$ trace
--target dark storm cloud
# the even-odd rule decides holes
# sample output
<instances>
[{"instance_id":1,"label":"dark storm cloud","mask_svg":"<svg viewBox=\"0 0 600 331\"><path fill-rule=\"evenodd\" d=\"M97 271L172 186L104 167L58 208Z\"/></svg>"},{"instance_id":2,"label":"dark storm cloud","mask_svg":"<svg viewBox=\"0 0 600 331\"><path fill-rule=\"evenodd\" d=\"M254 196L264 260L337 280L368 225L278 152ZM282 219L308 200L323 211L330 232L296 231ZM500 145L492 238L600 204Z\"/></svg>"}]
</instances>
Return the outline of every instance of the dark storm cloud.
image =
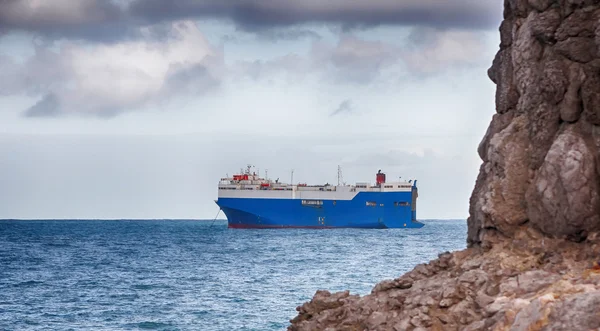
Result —
<instances>
[{"instance_id":1,"label":"dark storm cloud","mask_svg":"<svg viewBox=\"0 0 600 331\"><path fill-rule=\"evenodd\" d=\"M495 29L500 21L502 12L502 2L487 0L373 0L369 1L347 0L314 0L292 1L266 0L132 0L129 5L124 2L101 0L81 0L77 1L63 0L44 1L22 0L0 0L0 34L12 31L27 31L51 38L77 38L99 41L114 41L131 38L140 38L138 27L187 18L194 19L218 19L230 21L243 30L263 33L272 30L306 23L333 24L346 28L385 25L422 26L438 28ZM314 37L309 34L285 33L281 36L274 34L280 38Z\"/></svg>"},{"instance_id":2,"label":"dark storm cloud","mask_svg":"<svg viewBox=\"0 0 600 331\"><path fill-rule=\"evenodd\" d=\"M64 0L43 1L21 0L0 0L0 32L23 31L32 32L50 38L68 38L107 41L119 40L129 37L135 37L135 29L123 8L110 1L102 0L80 0L76 1Z\"/></svg>"},{"instance_id":3,"label":"dark storm cloud","mask_svg":"<svg viewBox=\"0 0 600 331\"><path fill-rule=\"evenodd\" d=\"M228 19L247 30L258 30L307 23L327 23L340 24L345 27L375 26L383 24L396 25L419 25L440 28L454 28L483 29L496 28L502 13L502 2L485 0L406 0L402 1L392 0L353 1L343 0L315 0L293 1L265 0L205 0L201 1L183 0L166 1L162 0L134 0L130 7L129 11L132 16L154 22L164 20L199 17Z\"/></svg>"}]
</instances>

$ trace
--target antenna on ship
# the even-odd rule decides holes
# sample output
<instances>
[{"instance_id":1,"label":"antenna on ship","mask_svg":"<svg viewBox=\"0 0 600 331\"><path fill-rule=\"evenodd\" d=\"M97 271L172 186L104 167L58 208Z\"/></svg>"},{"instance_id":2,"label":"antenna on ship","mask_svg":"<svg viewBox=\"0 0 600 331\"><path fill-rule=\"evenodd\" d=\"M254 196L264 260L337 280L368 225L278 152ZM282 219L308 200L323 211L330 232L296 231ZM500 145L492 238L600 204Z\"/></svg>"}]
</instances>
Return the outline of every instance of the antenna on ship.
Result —
<instances>
[{"instance_id":1,"label":"antenna on ship","mask_svg":"<svg viewBox=\"0 0 600 331\"><path fill-rule=\"evenodd\" d=\"M268 179L268 169L265 169L265 179Z\"/></svg>"},{"instance_id":2,"label":"antenna on ship","mask_svg":"<svg viewBox=\"0 0 600 331\"><path fill-rule=\"evenodd\" d=\"M292 169L291 172L291 185L293 185L293 177L294 169Z\"/></svg>"},{"instance_id":3,"label":"antenna on ship","mask_svg":"<svg viewBox=\"0 0 600 331\"><path fill-rule=\"evenodd\" d=\"M338 171L337 175L338 179L338 185L339 187L341 182L344 186L345 184L345 182L343 182L343 178L342 173L341 166L338 165Z\"/></svg>"}]
</instances>

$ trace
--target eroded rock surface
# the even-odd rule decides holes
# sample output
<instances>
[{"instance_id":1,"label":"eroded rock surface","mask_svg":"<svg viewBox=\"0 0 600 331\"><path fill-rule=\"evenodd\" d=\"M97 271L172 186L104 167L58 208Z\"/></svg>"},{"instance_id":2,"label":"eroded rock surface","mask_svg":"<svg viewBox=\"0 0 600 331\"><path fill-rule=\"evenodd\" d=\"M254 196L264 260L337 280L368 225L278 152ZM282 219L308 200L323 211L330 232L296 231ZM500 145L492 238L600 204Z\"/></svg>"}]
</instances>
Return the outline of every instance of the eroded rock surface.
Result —
<instances>
[{"instance_id":1,"label":"eroded rock surface","mask_svg":"<svg viewBox=\"0 0 600 331\"><path fill-rule=\"evenodd\" d=\"M370 294L365 296L351 295L348 291L331 294L327 291L318 291L310 302L305 303L297 308L299 313L291 322L290 331L311 330L381 330L397 331L404 330L598 330L600 325L600 266L595 262L600 256L600 242L598 233L591 234L583 243L549 238L522 225L513 234L513 240L498 239L488 250L475 246L459 252L441 254L438 259L417 266L410 272L396 279L384 281L376 285Z\"/></svg>"},{"instance_id":2,"label":"eroded rock surface","mask_svg":"<svg viewBox=\"0 0 600 331\"><path fill-rule=\"evenodd\" d=\"M600 0L505 0L504 20L499 28L500 48L487 74L496 85L496 113L477 150L483 161L470 201L466 251L441 254L438 259L418 266L402 277L377 284L370 294L362 297L345 292L331 294L326 291L318 291L311 301L298 307L299 314L292 320L288 330L600 330L600 160Z\"/></svg>"},{"instance_id":3,"label":"eroded rock surface","mask_svg":"<svg viewBox=\"0 0 600 331\"><path fill-rule=\"evenodd\" d=\"M500 28L501 39L500 50L487 74L497 85L496 105L498 114L494 117L478 151L484 162L471 199L468 240L469 246L485 244L486 232L495 231L510 238L517 226L524 224L535 228L549 237L584 240L588 233L600 230L599 170L599 150L596 137L600 120L600 0L506 0L505 5L505 19Z\"/></svg>"}]
</instances>

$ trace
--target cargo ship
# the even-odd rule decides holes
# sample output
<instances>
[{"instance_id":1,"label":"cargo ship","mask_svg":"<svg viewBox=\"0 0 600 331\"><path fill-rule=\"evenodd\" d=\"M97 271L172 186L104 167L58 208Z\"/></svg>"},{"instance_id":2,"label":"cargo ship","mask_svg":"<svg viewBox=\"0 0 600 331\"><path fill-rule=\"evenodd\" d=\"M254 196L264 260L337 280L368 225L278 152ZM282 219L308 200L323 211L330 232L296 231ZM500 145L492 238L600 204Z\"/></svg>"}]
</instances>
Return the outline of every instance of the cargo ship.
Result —
<instances>
[{"instance_id":1,"label":"cargo ship","mask_svg":"<svg viewBox=\"0 0 600 331\"><path fill-rule=\"evenodd\" d=\"M293 183L293 170L291 183L286 183L261 177L254 171L252 165L236 174L220 179L218 186L218 199L214 201L226 215L229 228L360 228L375 229L398 228L421 228L424 224L416 220L416 205L418 193L417 180L386 182L386 174L379 170L375 177L375 183L361 182L351 185L341 183L341 170L338 166L338 185L308 185L304 183Z\"/></svg>"}]
</instances>

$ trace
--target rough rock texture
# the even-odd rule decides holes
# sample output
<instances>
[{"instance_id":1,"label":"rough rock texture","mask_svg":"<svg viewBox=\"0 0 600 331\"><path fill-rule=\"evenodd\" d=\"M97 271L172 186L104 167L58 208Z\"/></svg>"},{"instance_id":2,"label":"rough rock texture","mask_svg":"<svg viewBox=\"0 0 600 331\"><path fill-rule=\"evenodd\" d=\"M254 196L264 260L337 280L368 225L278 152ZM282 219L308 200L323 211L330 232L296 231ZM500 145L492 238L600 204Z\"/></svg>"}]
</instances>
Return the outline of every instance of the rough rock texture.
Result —
<instances>
[{"instance_id":1,"label":"rough rock texture","mask_svg":"<svg viewBox=\"0 0 600 331\"><path fill-rule=\"evenodd\" d=\"M288 330L292 331L309 330L384 330L394 331L407 330L600 330L600 267L594 260L600 258L600 234L596 233L589 235L584 242L577 243L569 240L549 238L527 226L520 226L513 234L512 241L500 237L488 250L478 245L456 253L441 253L438 259L417 266L413 270L397 279L384 281L376 285L370 294L365 296L351 295L348 291L331 294L327 291L317 291L312 300L297 308L299 314L292 320Z\"/></svg>"},{"instance_id":2,"label":"rough rock texture","mask_svg":"<svg viewBox=\"0 0 600 331\"><path fill-rule=\"evenodd\" d=\"M301 305L287 330L600 330L600 198L600 0L505 0L504 20L500 27L500 48L487 75L497 85L496 113L477 151L483 161L471 198L466 251L441 254L438 259L418 266L402 277L377 284L370 294L363 297L345 292L331 294L327 291L318 291L311 301Z\"/></svg>"},{"instance_id":3,"label":"rough rock texture","mask_svg":"<svg viewBox=\"0 0 600 331\"><path fill-rule=\"evenodd\" d=\"M510 238L519 225L526 224L553 238L564 238L582 241L591 232L600 230L600 206L599 187L600 151L597 138L600 122L600 0L506 0L505 5L505 19L500 28L501 40L500 49L487 75L497 84L496 104L497 111L478 151L484 162L471 199L468 240L469 245L488 245L485 239L491 232Z\"/></svg>"}]
</instances>

